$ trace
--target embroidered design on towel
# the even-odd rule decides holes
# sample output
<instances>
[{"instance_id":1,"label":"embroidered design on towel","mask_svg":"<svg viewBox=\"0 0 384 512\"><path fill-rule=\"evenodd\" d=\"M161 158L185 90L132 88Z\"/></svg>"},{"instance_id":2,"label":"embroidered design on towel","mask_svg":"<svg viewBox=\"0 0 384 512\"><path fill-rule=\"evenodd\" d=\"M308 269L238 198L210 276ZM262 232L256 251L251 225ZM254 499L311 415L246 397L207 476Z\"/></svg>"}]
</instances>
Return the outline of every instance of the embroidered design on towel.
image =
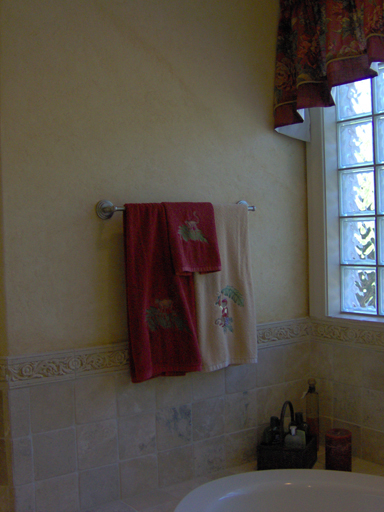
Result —
<instances>
[{"instance_id":1,"label":"embroidered design on towel","mask_svg":"<svg viewBox=\"0 0 384 512\"><path fill-rule=\"evenodd\" d=\"M186 220L183 225L179 226L178 233L181 238L186 242L191 241L200 241L206 243L208 242L204 236L202 231L198 227L200 220L195 210L193 213L195 220Z\"/></svg>"},{"instance_id":2,"label":"embroidered design on towel","mask_svg":"<svg viewBox=\"0 0 384 512\"><path fill-rule=\"evenodd\" d=\"M188 327L184 323L182 319L177 314L173 307L173 301L170 299L156 299L155 301L156 305L151 307L146 310L146 321L150 330L153 332L159 328L168 329L175 327L179 330L183 330L189 332Z\"/></svg>"},{"instance_id":3,"label":"embroidered design on towel","mask_svg":"<svg viewBox=\"0 0 384 512\"><path fill-rule=\"evenodd\" d=\"M227 331L233 332L233 318L229 316L228 301L225 297L229 298L236 304L241 307L245 306L244 305L244 299L242 294L235 288L231 286L225 286L218 295L217 301L215 303L221 310L221 317L215 320L215 324L223 328L224 333L227 333Z\"/></svg>"}]
</instances>

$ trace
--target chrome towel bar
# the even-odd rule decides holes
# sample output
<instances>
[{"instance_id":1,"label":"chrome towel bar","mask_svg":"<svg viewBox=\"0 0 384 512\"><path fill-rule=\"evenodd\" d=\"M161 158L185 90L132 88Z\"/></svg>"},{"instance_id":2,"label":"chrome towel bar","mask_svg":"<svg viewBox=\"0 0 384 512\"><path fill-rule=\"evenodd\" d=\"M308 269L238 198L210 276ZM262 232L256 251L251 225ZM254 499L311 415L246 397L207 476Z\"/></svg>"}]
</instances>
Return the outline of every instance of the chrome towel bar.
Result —
<instances>
[{"instance_id":1,"label":"chrome towel bar","mask_svg":"<svg viewBox=\"0 0 384 512\"><path fill-rule=\"evenodd\" d=\"M110 201L106 200L102 200L97 203L96 208L96 213L99 218L103 220L106 220L111 218L115 212L120 211L124 211L126 207L122 206L114 206ZM257 207L253 206L249 206L247 202L243 200L237 202L237 204L244 204L248 206L248 211L255 211Z\"/></svg>"}]
</instances>

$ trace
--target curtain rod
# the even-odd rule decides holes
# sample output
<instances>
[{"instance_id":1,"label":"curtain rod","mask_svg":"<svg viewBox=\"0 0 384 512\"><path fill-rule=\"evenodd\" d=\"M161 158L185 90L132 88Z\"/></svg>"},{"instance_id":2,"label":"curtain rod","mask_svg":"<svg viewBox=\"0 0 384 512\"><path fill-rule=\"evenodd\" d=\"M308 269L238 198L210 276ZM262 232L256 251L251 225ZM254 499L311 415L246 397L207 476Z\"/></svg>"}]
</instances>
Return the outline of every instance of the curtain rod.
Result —
<instances>
[{"instance_id":1,"label":"curtain rod","mask_svg":"<svg viewBox=\"0 0 384 512\"><path fill-rule=\"evenodd\" d=\"M96 208L96 213L99 218L103 220L106 220L111 218L115 212L120 211L125 211L125 206L114 206L110 201L106 200L102 200L97 203ZM237 204L243 204L247 205L249 211L256 211L256 206L249 206L247 202L243 200L237 202Z\"/></svg>"}]
</instances>

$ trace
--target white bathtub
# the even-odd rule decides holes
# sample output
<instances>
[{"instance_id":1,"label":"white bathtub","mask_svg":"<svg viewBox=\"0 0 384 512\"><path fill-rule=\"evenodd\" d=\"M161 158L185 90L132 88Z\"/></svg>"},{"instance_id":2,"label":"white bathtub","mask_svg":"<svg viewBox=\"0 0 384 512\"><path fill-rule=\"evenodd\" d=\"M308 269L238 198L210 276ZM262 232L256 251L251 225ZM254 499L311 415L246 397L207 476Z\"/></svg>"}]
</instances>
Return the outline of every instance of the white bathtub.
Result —
<instances>
[{"instance_id":1,"label":"white bathtub","mask_svg":"<svg viewBox=\"0 0 384 512\"><path fill-rule=\"evenodd\" d=\"M337 471L291 469L293 470L278 470L258 471L230 476L207 483L194 490L183 499L176 508L174 512L384 512L384 477Z\"/></svg>"}]
</instances>

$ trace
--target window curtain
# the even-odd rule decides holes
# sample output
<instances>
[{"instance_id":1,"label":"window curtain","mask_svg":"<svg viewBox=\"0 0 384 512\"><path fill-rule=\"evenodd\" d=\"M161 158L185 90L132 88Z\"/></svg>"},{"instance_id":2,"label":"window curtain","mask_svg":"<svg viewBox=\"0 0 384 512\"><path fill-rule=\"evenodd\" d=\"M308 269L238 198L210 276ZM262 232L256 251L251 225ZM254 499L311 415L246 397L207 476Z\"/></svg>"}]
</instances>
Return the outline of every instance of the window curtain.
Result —
<instances>
[{"instance_id":1,"label":"window curtain","mask_svg":"<svg viewBox=\"0 0 384 512\"><path fill-rule=\"evenodd\" d=\"M384 0L280 0L280 17L278 33L276 60L274 106L275 128L292 125L304 122L297 110L314 107L325 107L335 105L331 93L332 87L372 77L378 74L370 67L373 62L384 62L384 27L383 12Z\"/></svg>"}]
</instances>

